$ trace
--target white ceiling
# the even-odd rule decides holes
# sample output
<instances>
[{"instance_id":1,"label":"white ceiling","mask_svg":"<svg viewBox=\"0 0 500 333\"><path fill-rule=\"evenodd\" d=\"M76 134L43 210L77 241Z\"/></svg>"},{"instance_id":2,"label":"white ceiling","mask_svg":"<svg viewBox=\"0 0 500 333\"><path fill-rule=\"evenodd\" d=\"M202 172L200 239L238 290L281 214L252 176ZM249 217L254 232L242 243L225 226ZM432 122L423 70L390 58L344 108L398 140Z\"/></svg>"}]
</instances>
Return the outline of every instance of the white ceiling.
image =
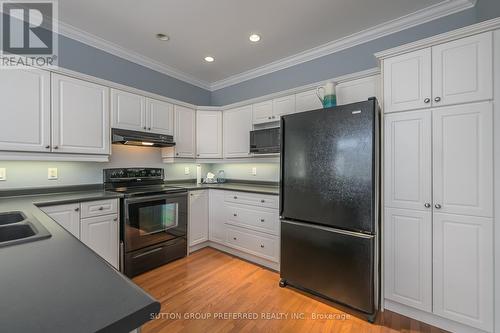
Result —
<instances>
[{"instance_id":1,"label":"white ceiling","mask_svg":"<svg viewBox=\"0 0 500 333\"><path fill-rule=\"evenodd\" d=\"M151 59L156 63L173 69L201 82L212 83L293 55L414 12L444 1L440 0L254 0L150 0L146 1L128 0L59 0L59 19L66 24L110 42L116 46ZM260 33L263 39L255 45L247 39L251 33ZM172 38L169 42L160 42L155 37L155 33L166 33ZM216 60L212 63L206 63L202 58L211 54Z\"/></svg>"}]
</instances>

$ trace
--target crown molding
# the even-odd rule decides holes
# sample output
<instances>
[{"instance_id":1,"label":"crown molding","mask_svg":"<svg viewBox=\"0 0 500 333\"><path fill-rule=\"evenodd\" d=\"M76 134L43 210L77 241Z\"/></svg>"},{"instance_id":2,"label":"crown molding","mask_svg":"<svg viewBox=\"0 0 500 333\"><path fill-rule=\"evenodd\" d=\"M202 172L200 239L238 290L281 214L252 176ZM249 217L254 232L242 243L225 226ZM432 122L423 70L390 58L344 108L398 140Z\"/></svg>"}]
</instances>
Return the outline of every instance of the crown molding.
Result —
<instances>
[{"instance_id":1,"label":"crown molding","mask_svg":"<svg viewBox=\"0 0 500 333\"><path fill-rule=\"evenodd\" d=\"M375 57L381 60L401 54L432 46L446 42L493 30L500 29L500 17L492 19L468 26L447 32L424 39L420 40L376 53Z\"/></svg>"},{"instance_id":2,"label":"crown molding","mask_svg":"<svg viewBox=\"0 0 500 333\"><path fill-rule=\"evenodd\" d=\"M122 47L114 43L79 29L65 22L59 21L59 34L63 35L106 52L164 74L193 85L210 91L211 86L209 82L203 81L169 66L130 50Z\"/></svg>"},{"instance_id":3,"label":"crown molding","mask_svg":"<svg viewBox=\"0 0 500 333\"><path fill-rule=\"evenodd\" d=\"M289 57L284 58L260 67L250 70L241 73L213 83L210 86L210 90L213 91L237 84L251 79L281 70L312 60L356 46L421 24L449 15L474 7L477 0L447 0L442 2L415 12L359 32L322 45Z\"/></svg>"}]
</instances>

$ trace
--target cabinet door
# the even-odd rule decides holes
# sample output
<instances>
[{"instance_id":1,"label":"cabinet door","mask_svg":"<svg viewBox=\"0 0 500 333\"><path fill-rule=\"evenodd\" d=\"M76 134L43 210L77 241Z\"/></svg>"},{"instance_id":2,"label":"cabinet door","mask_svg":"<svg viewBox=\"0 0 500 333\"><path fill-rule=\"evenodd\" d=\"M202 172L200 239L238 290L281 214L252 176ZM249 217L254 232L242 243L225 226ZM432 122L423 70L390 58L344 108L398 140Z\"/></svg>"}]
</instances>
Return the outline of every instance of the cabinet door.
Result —
<instances>
[{"instance_id":1,"label":"cabinet door","mask_svg":"<svg viewBox=\"0 0 500 333\"><path fill-rule=\"evenodd\" d=\"M303 112L313 110L321 109L323 106L316 93L316 89L308 91L296 94L296 105L295 112Z\"/></svg>"},{"instance_id":2,"label":"cabinet door","mask_svg":"<svg viewBox=\"0 0 500 333\"><path fill-rule=\"evenodd\" d=\"M224 111L223 118L223 126L224 156L225 158L238 157L249 157L250 136L250 132L252 129L252 105L241 107L241 108Z\"/></svg>"},{"instance_id":3,"label":"cabinet door","mask_svg":"<svg viewBox=\"0 0 500 333\"><path fill-rule=\"evenodd\" d=\"M493 162L492 103L488 102L470 104L441 108L433 110L433 177L434 203L439 212L457 214L489 217L493 217Z\"/></svg>"},{"instance_id":4,"label":"cabinet door","mask_svg":"<svg viewBox=\"0 0 500 333\"><path fill-rule=\"evenodd\" d=\"M2 104L0 114L1 118L0 123L0 150L22 151L45 152L50 151L50 73L46 71L33 69L25 70L18 69L14 70L3 70L0 76L0 99Z\"/></svg>"},{"instance_id":5,"label":"cabinet door","mask_svg":"<svg viewBox=\"0 0 500 333\"><path fill-rule=\"evenodd\" d=\"M226 236L225 225L225 217L224 204L225 192L221 190L209 190L209 240L217 243L224 244Z\"/></svg>"},{"instance_id":6,"label":"cabinet door","mask_svg":"<svg viewBox=\"0 0 500 333\"><path fill-rule=\"evenodd\" d=\"M376 75L368 77L354 80L342 83L339 84L336 88L337 104L340 105L348 104L368 100L368 98L374 97L379 98L379 89L380 75Z\"/></svg>"},{"instance_id":7,"label":"cabinet door","mask_svg":"<svg viewBox=\"0 0 500 333\"><path fill-rule=\"evenodd\" d=\"M290 95L283 97L274 99L273 102L273 113L272 117L273 121L278 121L282 115L293 113L295 112L295 95Z\"/></svg>"},{"instance_id":8,"label":"cabinet door","mask_svg":"<svg viewBox=\"0 0 500 333\"><path fill-rule=\"evenodd\" d=\"M118 268L119 246L119 224L117 215L107 215L103 216L81 219L81 228L80 235L81 241L116 268Z\"/></svg>"},{"instance_id":9,"label":"cabinet door","mask_svg":"<svg viewBox=\"0 0 500 333\"><path fill-rule=\"evenodd\" d=\"M196 127L195 122L196 121L195 110L181 106L175 105L174 108L175 118L174 116L175 122L174 134L176 143L175 150L175 157L188 158L195 158L195 131Z\"/></svg>"},{"instance_id":10,"label":"cabinet door","mask_svg":"<svg viewBox=\"0 0 500 333\"><path fill-rule=\"evenodd\" d=\"M385 201L384 205L389 207L419 210L429 210L432 203L432 137L432 126L431 111L415 111L385 115L384 142L384 153L385 157L384 164L384 191Z\"/></svg>"},{"instance_id":11,"label":"cabinet door","mask_svg":"<svg viewBox=\"0 0 500 333\"><path fill-rule=\"evenodd\" d=\"M111 90L112 112L112 127L115 128L143 131L147 130L146 119L146 108L145 97L135 94L123 91L113 89Z\"/></svg>"},{"instance_id":12,"label":"cabinet door","mask_svg":"<svg viewBox=\"0 0 500 333\"><path fill-rule=\"evenodd\" d=\"M209 226L209 203L208 190L202 190L198 191L191 191L189 195L189 229L189 246L193 246L208 240Z\"/></svg>"},{"instance_id":13,"label":"cabinet door","mask_svg":"<svg viewBox=\"0 0 500 333\"><path fill-rule=\"evenodd\" d=\"M72 204L52 206L43 207L39 208L60 225L72 234L77 238L80 238L80 204L76 203L77 204Z\"/></svg>"},{"instance_id":14,"label":"cabinet door","mask_svg":"<svg viewBox=\"0 0 500 333\"><path fill-rule=\"evenodd\" d=\"M174 129L174 116L173 105L169 103L157 100L151 99L147 99L147 117L148 131L155 133L169 135L173 135Z\"/></svg>"},{"instance_id":15,"label":"cabinet door","mask_svg":"<svg viewBox=\"0 0 500 333\"><path fill-rule=\"evenodd\" d=\"M270 100L264 102L253 104L253 123L256 124L266 123L272 121L273 111L273 102L274 101Z\"/></svg>"},{"instance_id":16,"label":"cabinet door","mask_svg":"<svg viewBox=\"0 0 500 333\"><path fill-rule=\"evenodd\" d=\"M433 301L434 313L446 318L487 331L492 332L493 328L493 244L492 240L493 234L492 219L487 218L435 213L433 223L433 250L434 256L433 277Z\"/></svg>"},{"instance_id":17,"label":"cabinet door","mask_svg":"<svg viewBox=\"0 0 500 333\"><path fill-rule=\"evenodd\" d=\"M384 87L384 112L393 112L430 107L431 103L431 48L424 49L384 60L383 65Z\"/></svg>"},{"instance_id":18,"label":"cabinet door","mask_svg":"<svg viewBox=\"0 0 500 333\"><path fill-rule=\"evenodd\" d=\"M433 83L433 105L436 106L469 102L492 99L493 90L492 31L481 34L457 40L436 46L432 48Z\"/></svg>"},{"instance_id":19,"label":"cabinet door","mask_svg":"<svg viewBox=\"0 0 500 333\"><path fill-rule=\"evenodd\" d=\"M196 111L196 156L199 158L223 158L222 149L223 151L222 142L222 111Z\"/></svg>"},{"instance_id":20,"label":"cabinet door","mask_svg":"<svg viewBox=\"0 0 500 333\"><path fill-rule=\"evenodd\" d=\"M428 312L432 311L432 211L418 211L386 208L384 221L384 242L385 258L384 262L385 270L384 276L385 280L385 298Z\"/></svg>"},{"instance_id":21,"label":"cabinet door","mask_svg":"<svg viewBox=\"0 0 500 333\"><path fill-rule=\"evenodd\" d=\"M109 88L104 86L81 80L57 74L52 74L52 151L64 153L101 154L110 154L110 130L109 97Z\"/></svg>"}]
</instances>

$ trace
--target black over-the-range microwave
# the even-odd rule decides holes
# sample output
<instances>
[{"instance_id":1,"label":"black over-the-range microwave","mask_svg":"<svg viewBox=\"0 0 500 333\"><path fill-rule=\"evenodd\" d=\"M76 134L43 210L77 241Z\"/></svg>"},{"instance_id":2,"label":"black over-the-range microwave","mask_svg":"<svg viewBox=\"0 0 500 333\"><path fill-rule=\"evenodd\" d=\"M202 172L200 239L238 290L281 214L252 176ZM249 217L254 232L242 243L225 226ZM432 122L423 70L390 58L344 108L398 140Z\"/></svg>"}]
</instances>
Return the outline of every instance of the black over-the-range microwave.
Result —
<instances>
[{"instance_id":1,"label":"black over-the-range microwave","mask_svg":"<svg viewBox=\"0 0 500 333\"><path fill-rule=\"evenodd\" d=\"M256 154L265 154L280 153L280 127L270 128L255 130L250 132L250 152Z\"/></svg>"}]
</instances>

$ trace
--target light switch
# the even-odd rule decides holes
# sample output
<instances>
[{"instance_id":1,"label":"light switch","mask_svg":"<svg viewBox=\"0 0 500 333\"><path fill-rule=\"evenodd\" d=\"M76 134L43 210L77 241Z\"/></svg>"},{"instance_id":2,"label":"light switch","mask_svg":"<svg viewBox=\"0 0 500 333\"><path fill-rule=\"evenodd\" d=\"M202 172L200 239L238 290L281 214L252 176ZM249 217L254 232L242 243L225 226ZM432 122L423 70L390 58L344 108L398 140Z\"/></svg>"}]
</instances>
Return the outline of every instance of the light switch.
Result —
<instances>
[{"instance_id":1,"label":"light switch","mask_svg":"<svg viewBox=\"0 0 500 333\"><path fill-rule=\"evenodd\" d=\"M48 168L48 180L57 180L58 178L58 169L56 168Z\"/></svg>"},{"instance_id":2,"label":"light switch","mask_svg":"<svg viewBox=\"0 0 500 333\"><path fill-rule=\"evenodd\" d=\"M255 176L257 175L257 168L256 167L252 167L252 175Z\"/></svg>"},{"instance_id":3,"label":"light switch","mask_svg":"<svg viewBox=\"0 0 500 333\"><path fill-rule=\"evenodd\" d=\"M0 181L6 181L6 168L0 168Z\"/></svg>"},{"instance_id":4,"label":"light switch","mask_svg":"<svg viewBox=\"0 0 500 333\"><path fill-rule=\"evenodd\" d=\"M189 175L190 173L190 168L189 167L185 167L184 169L184 173L185 175Z\"/></svg>"}]
</instances>

